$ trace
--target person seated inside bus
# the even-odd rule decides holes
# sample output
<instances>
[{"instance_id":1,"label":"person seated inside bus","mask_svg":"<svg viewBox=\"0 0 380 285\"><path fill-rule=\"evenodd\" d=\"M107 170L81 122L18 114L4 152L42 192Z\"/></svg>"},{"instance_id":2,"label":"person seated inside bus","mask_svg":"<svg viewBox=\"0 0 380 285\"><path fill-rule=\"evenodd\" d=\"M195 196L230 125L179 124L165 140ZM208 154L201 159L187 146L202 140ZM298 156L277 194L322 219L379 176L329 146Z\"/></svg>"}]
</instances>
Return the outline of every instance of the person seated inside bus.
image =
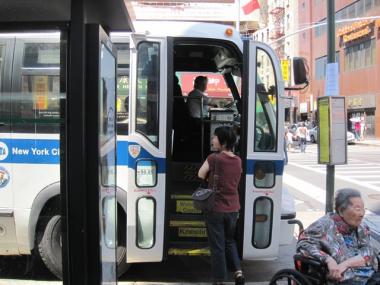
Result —
<instances>
[{"instance_id":1,"label":"person seated inside bus","mask_svg":"<svg viewBox=\"0 0 380 285\"><path fill-rule=\"evenodd\" d=\"M173 151L173 160L184 160L187 155L188 146L186 144L189 135L188 131L189 123L190 116L188 111L179 81L178 77L174 74L173 83L173 128L174 132Z\"/></svg>"},{"instance_id":2,"label":"person seated inside bus","mask_svg":"<svg viewBox=\"0 0 380 285\"><path fill-rule=\"evenodd\" d=\"M364 204L359 191L349 188L338 190L335 199L335 213L329 213L319 219L313 223L300 234L296 250L306 257L312 257L326 264L329 272L327 277L330 281L330 284L380 284L380 283L369 283L370 278L376 278L379 273L375 273L377 252L370 242L370 231L367 225L362 221L364 216L365 211Z\"/></svg>"},{"instance_id":3,"label":"person seated inside bus","mask_svg":"<svg viewBox=\"0 0 380 285\"><path fill-rule=\"evenodd\" d=\"M180 86L178 77L174 74L173 87L173 106L174 126L178 125L179 127L182 126L185 121L188 114L188 111L186 106L185 99L183 96L181 86Z\"/></svg>"},{"instance_id":4,"label":"person seated inside bus","mask_svg":"<svg viewBox=\"0 0 380 285\"><path fill-rule=\"evenodd\" d=\"M215 106L215 104L212 104L210 98L204 93L207 89L208 79L206 76L197 76L194 81L194 89L188 94L187 103L188 109L191 117L196 119L207 118L208 116L208 106Z\"/></svg>"}]
</instances>

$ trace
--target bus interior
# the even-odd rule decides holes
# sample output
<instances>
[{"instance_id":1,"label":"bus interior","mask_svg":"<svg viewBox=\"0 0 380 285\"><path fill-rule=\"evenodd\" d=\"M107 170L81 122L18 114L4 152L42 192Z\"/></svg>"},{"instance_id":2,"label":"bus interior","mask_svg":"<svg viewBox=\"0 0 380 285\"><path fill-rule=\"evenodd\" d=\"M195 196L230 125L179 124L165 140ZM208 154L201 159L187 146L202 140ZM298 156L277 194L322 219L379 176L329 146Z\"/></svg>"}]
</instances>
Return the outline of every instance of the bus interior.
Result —
<instances>
[{"instance_id":1,"label":"bus interior","mask_svg":"<svg viewBox=\"0 0 380 285\"><path fill-rule=\"evenodd\" d=\"M213 150L210 142L215 128L224 125L233 127L238 137L240 128L241 112L241 84L242 54L237 47L224 41L191 39L179 39L174 41L173 74L172 120L172 133L167 135L171 137L171 152L168 156L167 194L169 207L169 255L185 255L192 254L201 255L207 252L207 237L205 225L201 213L192 206L191 193L201 184L197 174L202 163ZM209 97L214 107L209 109L209 114L200 118L193 118L189 112L188 103L190 99L197 100L201 106L202 102L198 99L189 98L183 95L181 88L177 82L177 76L189 72L199 75L214 73L222 75L230 93L228 98L217 98ZM237 143L234 150L238 155L239 148Z\"/></svg>"}]
</instances>

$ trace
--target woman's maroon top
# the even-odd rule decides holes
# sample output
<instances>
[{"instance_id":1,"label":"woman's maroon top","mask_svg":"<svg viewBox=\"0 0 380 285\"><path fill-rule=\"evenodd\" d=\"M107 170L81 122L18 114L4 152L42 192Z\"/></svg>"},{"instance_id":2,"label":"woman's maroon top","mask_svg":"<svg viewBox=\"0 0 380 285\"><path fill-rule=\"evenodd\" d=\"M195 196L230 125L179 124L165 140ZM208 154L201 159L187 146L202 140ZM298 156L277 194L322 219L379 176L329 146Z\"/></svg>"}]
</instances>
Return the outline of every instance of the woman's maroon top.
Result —
<instances>
[{"instance_id":1,"label":"woman's maroon top","mask_svg":"<svg viewBox=\"0 0 380 285\"><path fill-rule=\"evenodd\" d=\"M207 157L207 160L210 168L209 179L209 188L213 189L215 166L216 160L218 161L217 170L216 170L219 177L217 185L217 190L220 192L216 194L215 199L214 212L238 212L240 208L239 196L238 191L238 187L242 171L241 159L237 156L232 157L222 152L217 154L212 154Z\"/></svg>"}]
</instances>

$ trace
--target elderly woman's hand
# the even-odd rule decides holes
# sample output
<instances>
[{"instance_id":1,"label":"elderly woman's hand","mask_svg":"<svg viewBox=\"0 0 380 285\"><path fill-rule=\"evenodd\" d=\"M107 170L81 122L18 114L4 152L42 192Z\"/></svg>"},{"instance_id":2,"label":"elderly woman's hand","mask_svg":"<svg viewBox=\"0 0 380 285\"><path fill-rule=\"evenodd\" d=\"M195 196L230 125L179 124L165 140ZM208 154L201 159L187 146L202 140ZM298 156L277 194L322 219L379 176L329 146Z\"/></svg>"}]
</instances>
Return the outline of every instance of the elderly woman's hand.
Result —
<instances>
[{"instance_id":1,"label":"elderly woman's hand","mask_svg":"<svg viewBox=\"0 0 380 285\"><path fill-rule=\"evenodd\" d=\"M344 266L339 266L335 260L331 257L328 257L326 260L327 266L329 271L328 278L331 279L335 280L340 281L343 279L343 274L346 269L345 270Z\"/></svg>"}]
</instances>

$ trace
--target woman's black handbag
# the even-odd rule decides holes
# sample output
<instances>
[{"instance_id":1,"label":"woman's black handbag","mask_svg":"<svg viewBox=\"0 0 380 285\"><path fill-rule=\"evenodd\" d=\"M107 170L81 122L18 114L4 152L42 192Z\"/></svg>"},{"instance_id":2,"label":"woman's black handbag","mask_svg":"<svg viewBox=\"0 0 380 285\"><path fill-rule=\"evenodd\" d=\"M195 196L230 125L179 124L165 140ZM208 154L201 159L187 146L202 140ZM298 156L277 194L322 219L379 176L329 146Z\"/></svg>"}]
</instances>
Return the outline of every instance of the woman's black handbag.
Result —
<instances>
[{"instance_id":1,"label":"woman's black handbag","mask_svg":"<svg viewBox=\"0 0 380 285\"><path fill-rule=\"evenodd\" d=\"M218 159L219 158L215 157L215 166L213 180L213 184L212 189L207 188L202 186L202 185L195 190L192 195L193 203L194 208L195 208L202 211L203 212L210 212L212 211L214 207L215 197L218 191L217 186L219 178L217 166L218 166Z\"/></svg>"}]
</instances>

